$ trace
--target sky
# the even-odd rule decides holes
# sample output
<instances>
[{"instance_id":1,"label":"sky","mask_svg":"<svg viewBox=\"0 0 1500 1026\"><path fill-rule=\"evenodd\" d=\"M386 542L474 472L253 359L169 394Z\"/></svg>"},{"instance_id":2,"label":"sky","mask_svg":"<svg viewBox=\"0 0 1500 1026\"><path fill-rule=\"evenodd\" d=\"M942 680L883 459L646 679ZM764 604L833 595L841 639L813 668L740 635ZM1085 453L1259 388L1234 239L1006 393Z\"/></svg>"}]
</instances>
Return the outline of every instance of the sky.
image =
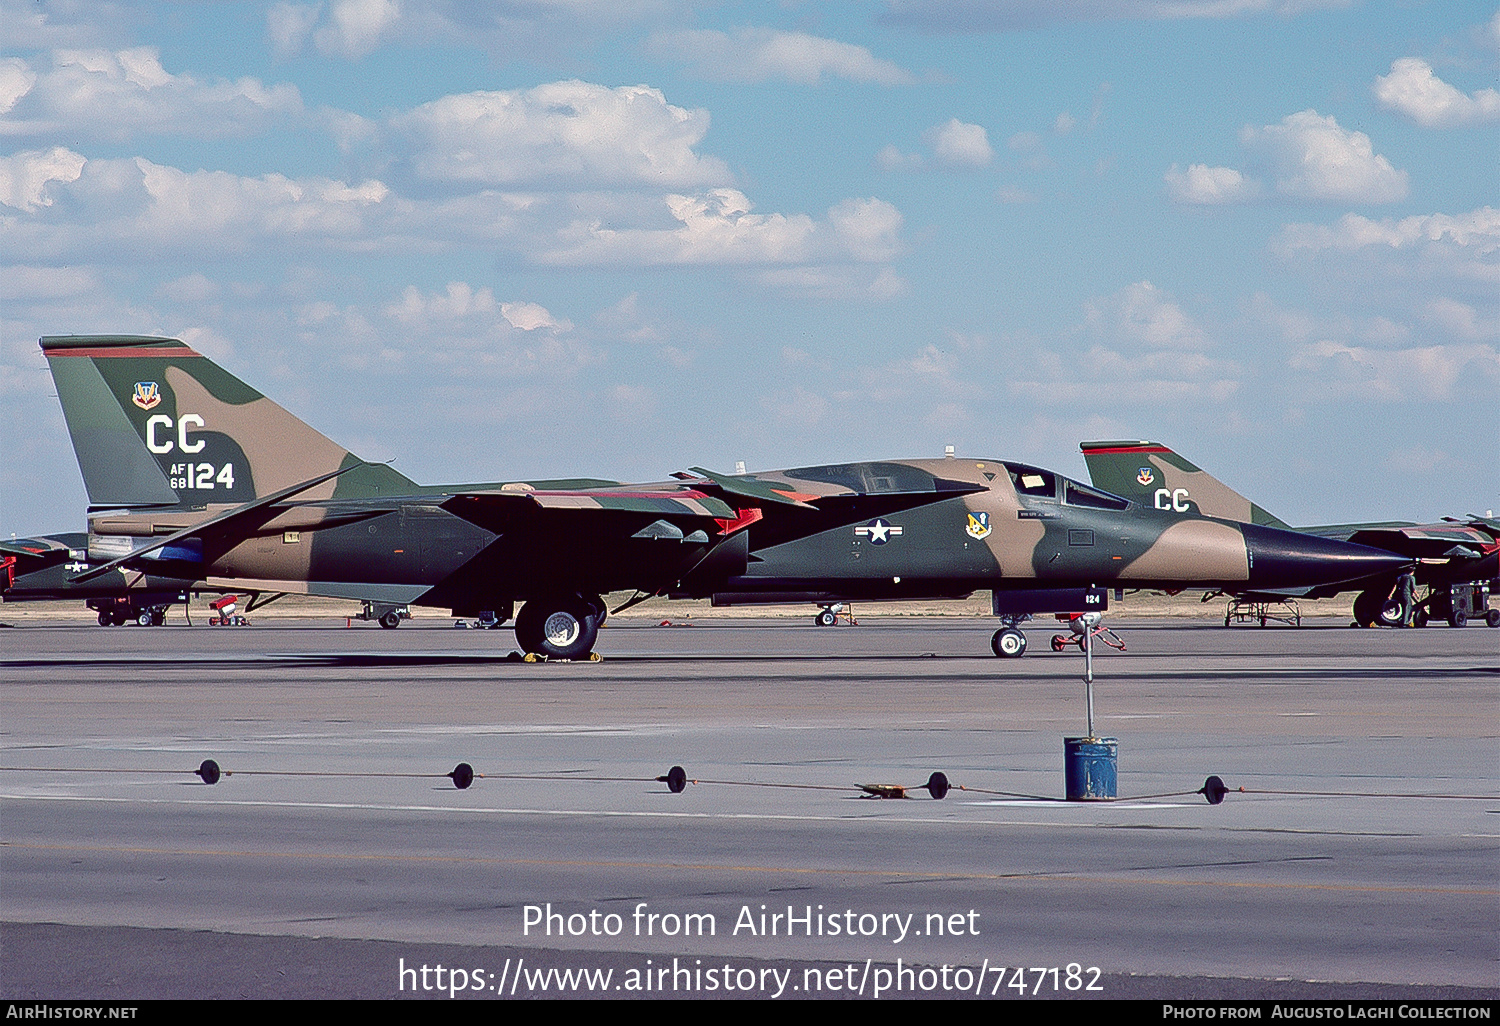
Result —
<instances>
[{"instance_id":1,"label":"sky","mask_svg":"<svg viewBox=\"0 0 1500 1026\"><path fill-rule=\"evenodd\" d=\"M685 0L353 0L162 3L0 0L0 533L83 530L87 499L37 338L47 334L116 333L179 337L354 452L426 483L585 476L649 482L690 466L755 470L944 453L1030 462L1085 480L1080 440L1160 440L1292 524L1437 517L1500 508L1500 19L1495 3L1332 0L890 0L879 2L692 3Z\"/></svg>"}]
</instances>

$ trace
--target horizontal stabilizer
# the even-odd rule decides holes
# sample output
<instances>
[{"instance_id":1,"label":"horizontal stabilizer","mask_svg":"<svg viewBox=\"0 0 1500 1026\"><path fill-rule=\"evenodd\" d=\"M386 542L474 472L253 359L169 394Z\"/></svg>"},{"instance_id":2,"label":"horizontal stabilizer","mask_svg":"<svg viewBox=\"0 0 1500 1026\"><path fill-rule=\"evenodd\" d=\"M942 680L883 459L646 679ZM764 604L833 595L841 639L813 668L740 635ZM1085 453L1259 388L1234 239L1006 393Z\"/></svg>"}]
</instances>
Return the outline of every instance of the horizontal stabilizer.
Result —
<instances>
[{"instance_id":1,"label":"horizontal stabilizer","mask_svg":"<svg viewBox=\"0 0 1500 1026\"><path fill-rule=\"evenodd\" d=\"M244 520L281 501L365 465L361 462L352 464L280 490L264 497L232 508L198 523L157 540L124 556L94 568L70 579L74 583L82 583L104 575L143 555L175 544L190 538L200 537L211 527L223 532L237 522Z\"/></svg>"},{"instance_id":2,"label":"horizontal stabilizer","mask_svg":"<svg viewBox=\"0 0 1500 1026\"><path fill-rule=\"evenodd\" d=\"M728 494L781 504L814 509L796 493L777 489L759 480L739 477L718 473L699 467L690 467L691 472L702 476Z\"/></svg>"}]
</instances>

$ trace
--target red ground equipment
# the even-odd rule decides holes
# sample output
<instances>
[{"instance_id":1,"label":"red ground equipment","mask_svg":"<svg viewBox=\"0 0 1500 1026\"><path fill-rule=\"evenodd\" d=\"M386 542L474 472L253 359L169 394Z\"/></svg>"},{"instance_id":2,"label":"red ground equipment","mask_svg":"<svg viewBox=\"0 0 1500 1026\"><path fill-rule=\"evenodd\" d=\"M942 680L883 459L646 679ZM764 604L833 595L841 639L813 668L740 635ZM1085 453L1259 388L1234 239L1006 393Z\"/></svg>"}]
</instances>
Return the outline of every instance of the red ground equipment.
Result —
<instances>
[{"instance_id":1,"label":"red ground equipment","mask_svg":"<svg viewBox=\"0 0 1500 1026\"><path fill-rule=\"evenodd\" d=\"M249 626L250 622L243 616L235 613L240 596L234 595L224 595L210 603L210 607L217 615L211 616L208 621L211 626Z\"/></svg>"}]
</instances>

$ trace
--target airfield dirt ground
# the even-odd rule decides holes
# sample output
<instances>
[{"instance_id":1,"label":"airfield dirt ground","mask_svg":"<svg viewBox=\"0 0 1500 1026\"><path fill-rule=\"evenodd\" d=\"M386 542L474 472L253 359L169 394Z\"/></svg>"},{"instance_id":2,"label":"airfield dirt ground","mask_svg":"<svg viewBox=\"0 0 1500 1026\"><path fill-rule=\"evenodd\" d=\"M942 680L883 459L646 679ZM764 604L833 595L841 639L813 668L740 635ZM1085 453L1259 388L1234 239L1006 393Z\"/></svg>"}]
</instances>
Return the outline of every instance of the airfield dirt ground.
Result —
<instances>
[{"instance_id":1,"label":"airfield dirt ground","mask_svg":"<svg viewBox=\"0 0 1500 1026\"><path fill-rule=\"evenodd\" d=\"M616 615L623 618L679 622L719 618L811 618L817 609L811 604L713 608L708 601L679 601L652 599ZM1110 600L1110 615L1123 618L1160 617L1223 621L1228 601L1222 596L1205 603L1197 591L1172 596L1157 592L1127 592L1122 601ZM967 599L914 602L855 603L854 617L969 617L990 614L990 593L979 592ZM359 602L289 595L247 614L254 620L325 619L337 623L360 613ZM32 602L0 604L0 626L63 621L93 621L97 615L79 602ZM1351 617L1352 594L1332 599L1298 602L1303 617ZM412 607L414 621L452 623L455 618L439 608ZM192 605L193 623L207 623L211 596L195 596ZM168 613L168 623L183 623L183 608L175 605ZM630 598L628 592L605 596L613 609Z\"/></svg>"}]
</instances>

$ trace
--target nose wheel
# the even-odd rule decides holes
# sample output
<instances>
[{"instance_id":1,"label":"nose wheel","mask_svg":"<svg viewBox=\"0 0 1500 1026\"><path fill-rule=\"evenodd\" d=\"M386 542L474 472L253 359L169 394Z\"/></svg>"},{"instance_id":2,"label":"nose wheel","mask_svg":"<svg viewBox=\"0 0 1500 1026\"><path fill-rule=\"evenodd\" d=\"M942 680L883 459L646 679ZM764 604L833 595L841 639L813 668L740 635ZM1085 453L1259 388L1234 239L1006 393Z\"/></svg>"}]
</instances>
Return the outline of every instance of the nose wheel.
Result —
<instances>
[{"instance_id":1,"label":"nose wheel","mask_svg":"<svg viewBox=\"0 0 1500 1026\"><path fill-rule=\"evenodd\" d=\"M1015 658L1024 655L1027 647L1027 640L1025 634L1015 627L1007 627L996 631L992 637L991 645L995 655L1004 658Z\"/></svg>"},{"instance_id":2,"label":"nose wheel","mask_svg":"<svg viewBox=\"0 0 1500 1026\"><path fill-rule=\"evenodd\" d=\"M838 624L841 617L850 625L857 625L858 623L853 614L852 607L844 602L836 602L822 608L815 617L814 622L818 627L832 627Z\"/></svg>"}]
</instances>

